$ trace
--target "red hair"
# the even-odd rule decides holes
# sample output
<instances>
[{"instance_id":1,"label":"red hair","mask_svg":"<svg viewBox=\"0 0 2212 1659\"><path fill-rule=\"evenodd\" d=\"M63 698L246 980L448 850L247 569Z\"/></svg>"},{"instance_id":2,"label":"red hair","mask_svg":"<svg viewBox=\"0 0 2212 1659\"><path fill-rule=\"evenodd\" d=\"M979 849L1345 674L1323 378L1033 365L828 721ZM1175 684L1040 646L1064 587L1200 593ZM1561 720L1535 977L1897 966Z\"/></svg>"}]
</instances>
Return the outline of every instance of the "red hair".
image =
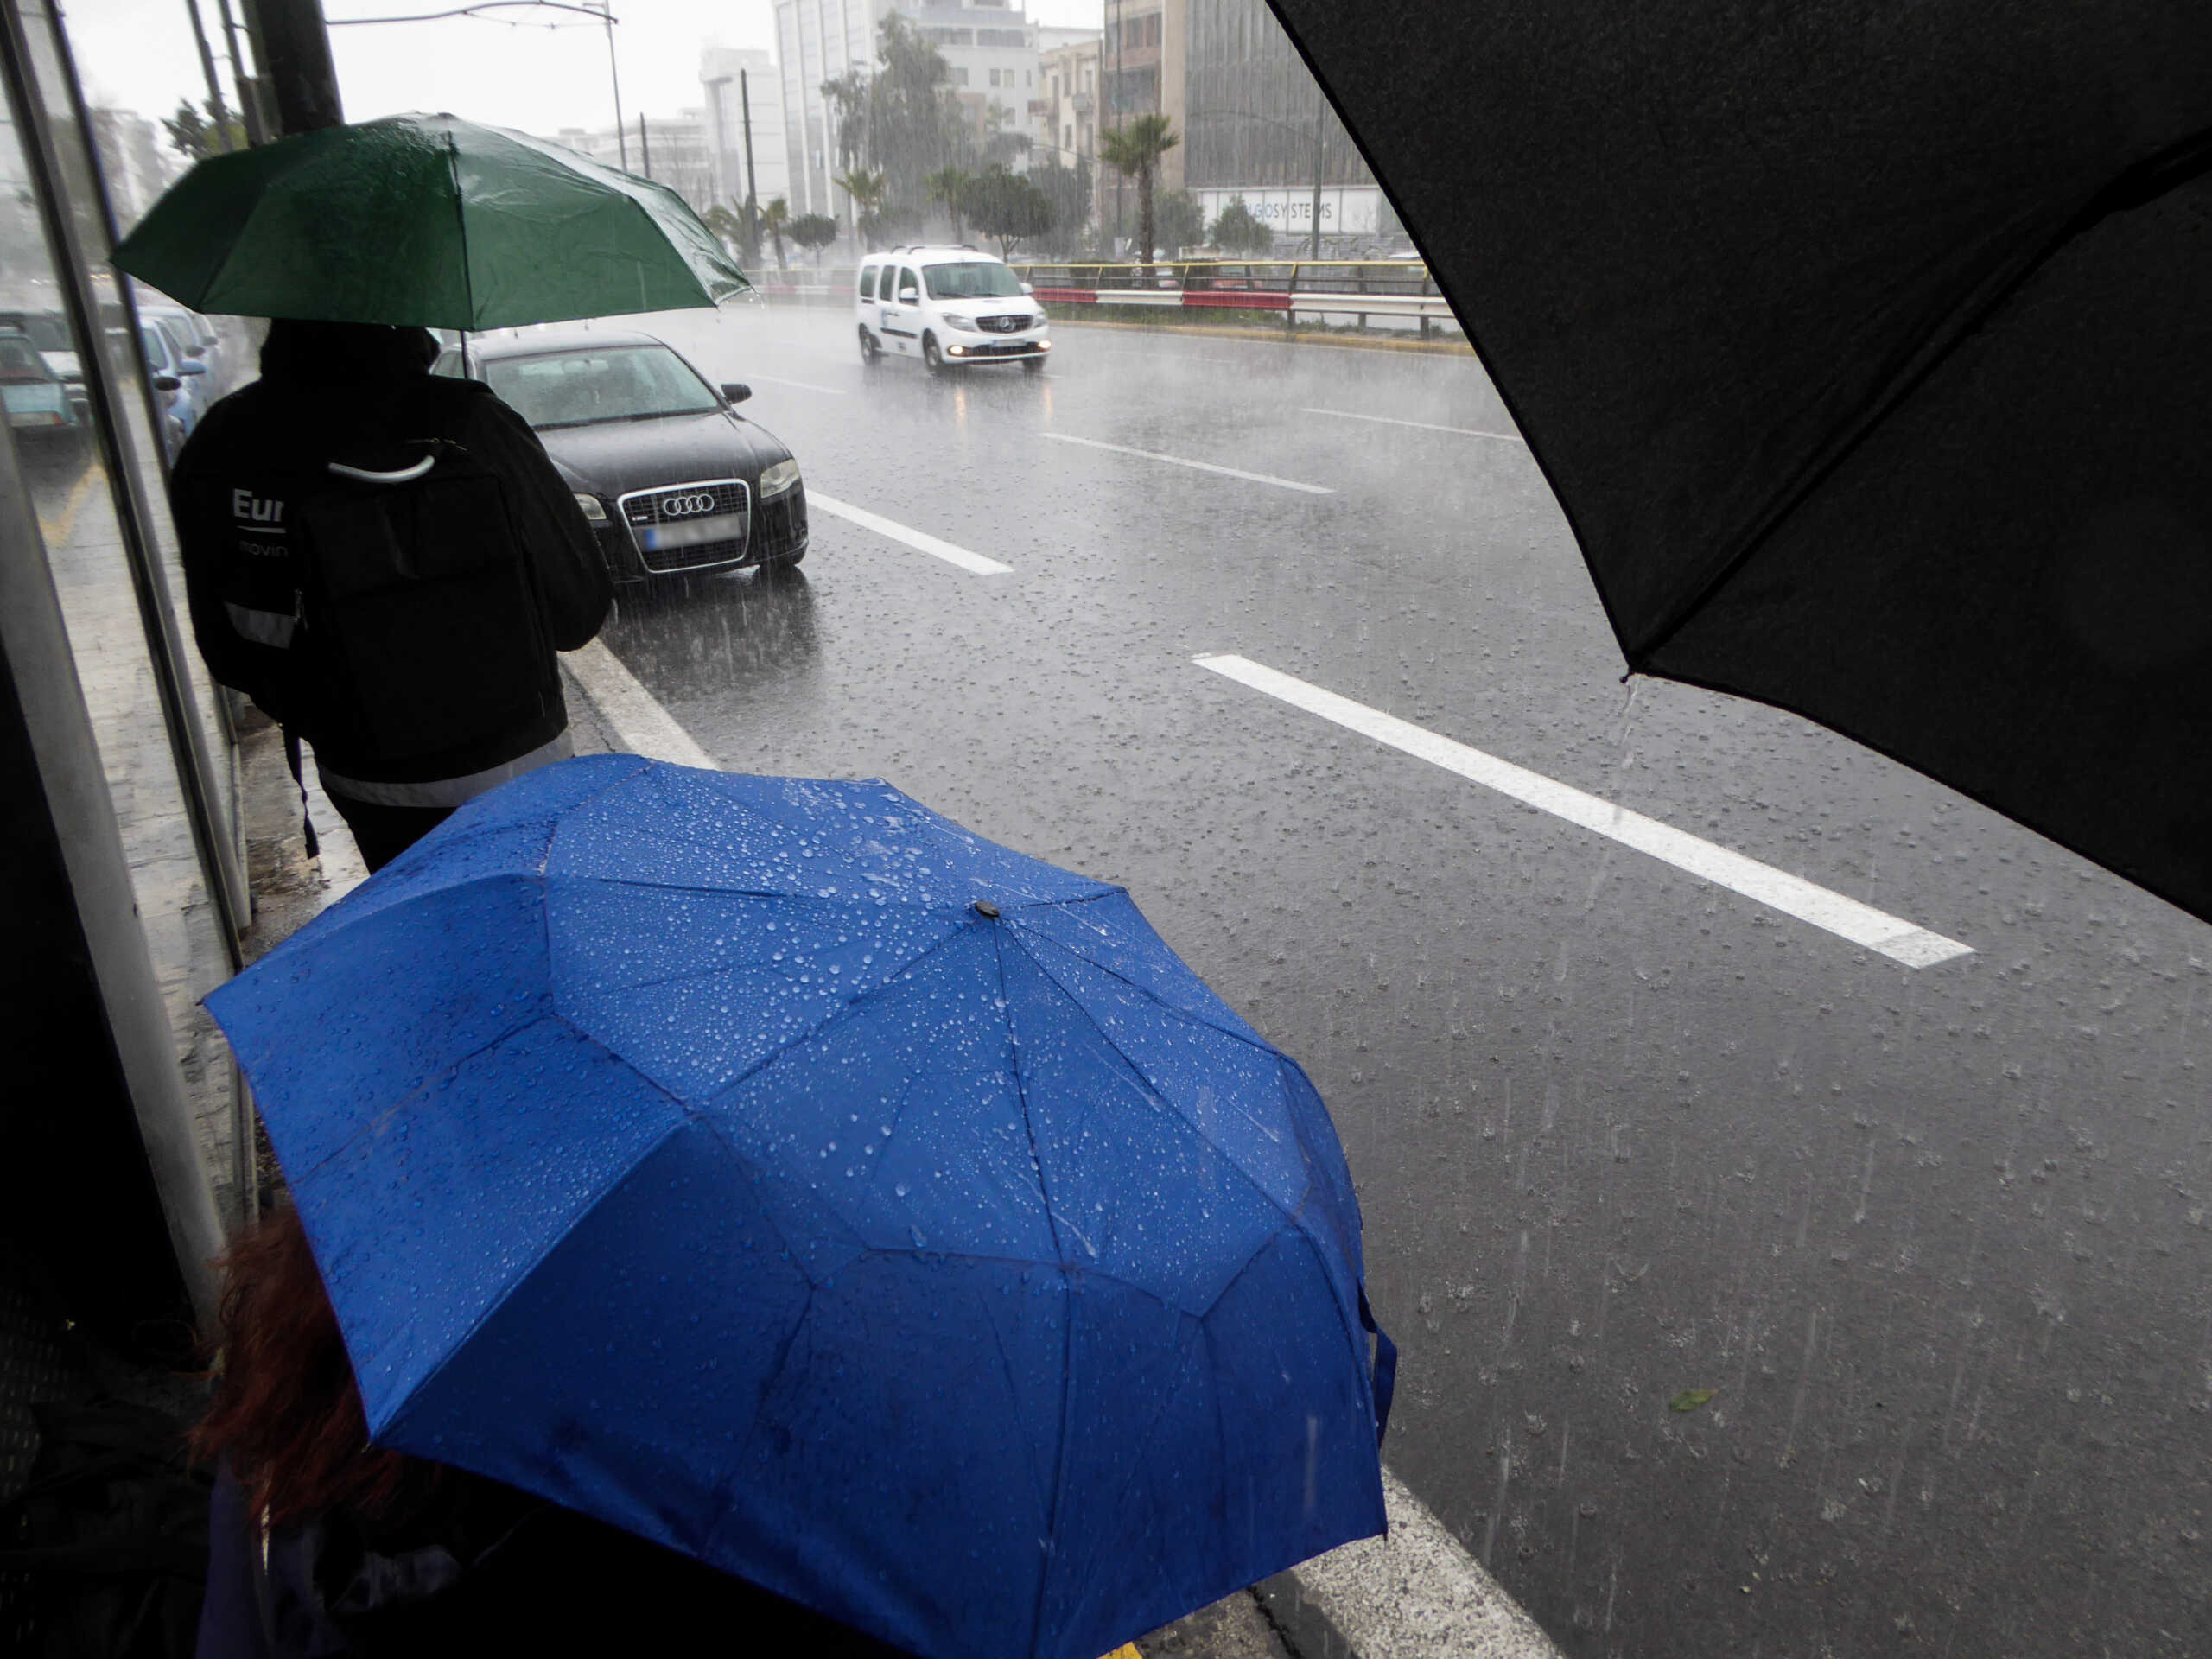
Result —
<instances>
[{"instance_id":1,"label":"red hair","mask_svg":"<svg viewBox=\"0 0 2212 1659\"><path fill-rule=\"evenodd\" d=\"M365 1516L385 1513L427 1493L439 1476L436 1465L369 1446L365 1414L340 1330L297 1215L289 1205L264 1216L217 1260L228 1281L221 1306L222 1343L217 1400L189 1437L195 1455L224 1462L247 1491L251 1510L280 1529L342 1507Z\"/></svg>"}]
</instances>

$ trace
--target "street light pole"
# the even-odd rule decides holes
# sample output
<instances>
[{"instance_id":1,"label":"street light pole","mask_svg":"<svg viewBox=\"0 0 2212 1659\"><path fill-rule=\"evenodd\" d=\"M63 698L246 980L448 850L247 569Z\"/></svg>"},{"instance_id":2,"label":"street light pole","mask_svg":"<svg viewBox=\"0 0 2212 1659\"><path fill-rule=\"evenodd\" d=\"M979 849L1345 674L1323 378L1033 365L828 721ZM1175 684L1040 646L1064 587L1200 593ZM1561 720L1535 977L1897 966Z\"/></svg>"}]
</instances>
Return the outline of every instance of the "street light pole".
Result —
<instances>
[{"instance_id":1,"label":"street light pole","mask_svg":"<svg viewBox=\"0 0 2212 1659\"><path fill-rule=\"evenodd\" d=\"M1314 136L1313 182L1312 208L1312 257L1316 262L1321 258L1321 219L1323 162L1323 147L1328 105L1317 80L1316 86L1317 106Z\"/></svg>"},{"instance_id":2,"label":"street light pole","mask_svg":"<svg viewBox=\"0 0 2212 1659\"><path fill-rule=\"evenodd\" d=\"M747 173L746 223L748 254L757 263L759 257L757 222L758 203L747 74L741 67L739 73Z\"/></svg>"},{"instance_id":3,"label":"street light pole","mask_svg":"<svg viewBox=\"0 0 2212 1659\"><path fill-rule=\"evenodd\" d=\"M618 141L618 155L621 170L627 172L626 143L620 92L619 75L610 0L604 0L599 9L605 22L615 118L614 126Z\"/></svg>"},{"instance_id":4,"label":"street light pole","mask_svg":"<svg viewBox=\"0 0 2212 1659\"><path fill-rule=\"evenodd\" d=\"M227 153L232 148L229 129L229 119L197 0L184 0L195 40L208 95L209 111L213 122L214 153Z\"/></svg>"}]
</instances>

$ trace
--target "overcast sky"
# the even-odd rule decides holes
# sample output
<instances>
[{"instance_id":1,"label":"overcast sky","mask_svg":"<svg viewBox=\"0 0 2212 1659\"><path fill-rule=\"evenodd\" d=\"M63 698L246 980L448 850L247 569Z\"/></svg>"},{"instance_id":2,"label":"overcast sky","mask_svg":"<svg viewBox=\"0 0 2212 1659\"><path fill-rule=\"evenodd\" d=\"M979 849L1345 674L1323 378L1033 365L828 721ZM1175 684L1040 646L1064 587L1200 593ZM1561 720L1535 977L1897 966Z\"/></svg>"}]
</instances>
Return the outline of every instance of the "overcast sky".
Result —
<instances>
[{"instance_id":1,"label":"overcast sky","mask_svg":"<svg viewBox=\"0 0 2212 1659\"><path fill-rule=\"evenodd\" d=\"M605 126L613 119L606 35L602 27L570 14L537 12L508 16L555 18L576 27L522 26L476 19L332 29L345 111L351 120L407 111L450 111L478 121L549 134L563 126ZM153 116L172 112L181 98L206 96L184 0L64 0L61 9L90 100ZM626 116L671 114L702 101L697 74L700 47L711 39L733 47L773 48L772 7L763 0L613 0L622 101ZM332 21L444 10L463 0L323 0ZM1028 0L1027 15L1033 22L1100 28L1103 0ZM222 54L217 0L200 0L213 48Z\"/></svg>"}]
</instances>

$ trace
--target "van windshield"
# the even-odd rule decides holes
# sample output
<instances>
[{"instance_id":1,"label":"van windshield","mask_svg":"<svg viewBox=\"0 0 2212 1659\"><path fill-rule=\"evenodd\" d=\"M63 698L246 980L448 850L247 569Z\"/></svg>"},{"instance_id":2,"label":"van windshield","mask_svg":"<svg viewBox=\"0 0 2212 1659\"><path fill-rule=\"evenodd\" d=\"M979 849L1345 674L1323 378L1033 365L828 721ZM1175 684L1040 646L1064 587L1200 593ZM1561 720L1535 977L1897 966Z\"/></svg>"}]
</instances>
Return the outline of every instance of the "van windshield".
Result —
<instances>
[{"instance_id":1,"label":"van windshield","mask_svg":"<svg viewBox=\"0 0 2212 1659\"><path fill-rule=\"evenodd\" d=\"M935 300L1019 296L1022 291L1020 282L1009 267L1000 262L978 260L926 266L923 271L929 297Z\"/></svg>"}]
</instances>

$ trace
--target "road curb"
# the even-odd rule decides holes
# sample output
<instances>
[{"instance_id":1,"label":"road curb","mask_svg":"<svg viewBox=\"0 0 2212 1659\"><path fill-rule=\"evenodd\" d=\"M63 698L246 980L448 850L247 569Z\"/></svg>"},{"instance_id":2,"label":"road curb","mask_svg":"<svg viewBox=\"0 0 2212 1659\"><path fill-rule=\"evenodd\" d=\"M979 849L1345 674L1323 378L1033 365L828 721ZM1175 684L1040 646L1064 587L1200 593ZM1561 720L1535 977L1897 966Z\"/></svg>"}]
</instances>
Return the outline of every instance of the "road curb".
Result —
<instances>
[{"instance_id":1,"label":"road curb","mask_svg":"<svg viewBox=\"0 0 2212 1659\"><path fill-rule=\"evenodd\" d=\"M1147 333L1160 336L1230 339L1356 350L1432 355L1473 354L1466 340L1436 340L1429 342L1293 334L1276 328L1243 328L1203 325L1176 325L1069 317L1054 313L1051 320L1055 328L1065 327Z\"/></svg>"},{"instance_id":2,"label":"road curb","mask_svg":"<svg viewBox=\"0 0 2212 1659\"><path fill-rule=\"evenodd\" d=\"M1455 1537L1386 1466L1382 1474L1389 1534L1341 1547L1254 1586L1255 1599L1297 1659L1560 1659L1560 1650Z\"/></svg>"}]
</instances>

